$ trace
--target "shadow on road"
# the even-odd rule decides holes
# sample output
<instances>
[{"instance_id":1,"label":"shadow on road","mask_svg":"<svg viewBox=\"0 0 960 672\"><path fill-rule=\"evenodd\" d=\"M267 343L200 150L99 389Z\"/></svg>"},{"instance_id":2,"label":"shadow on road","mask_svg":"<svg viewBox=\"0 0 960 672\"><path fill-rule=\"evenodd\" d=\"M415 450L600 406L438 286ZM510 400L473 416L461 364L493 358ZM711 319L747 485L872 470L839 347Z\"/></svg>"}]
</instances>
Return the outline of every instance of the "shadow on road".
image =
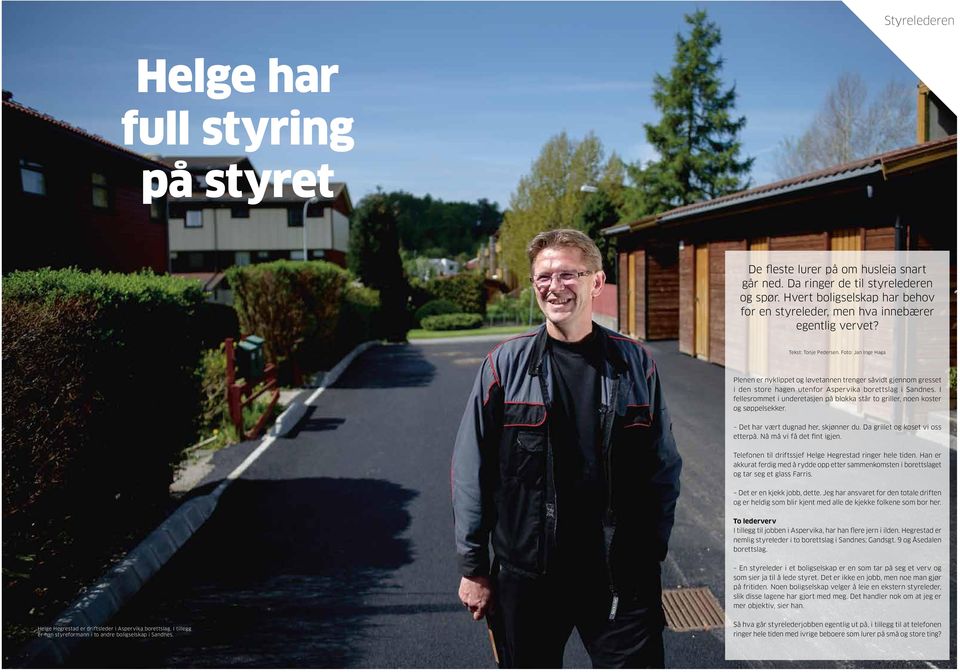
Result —
<instances>
[{"instance_id":1,"label":"shadow on road","mask_svg":"<svg viewBox=\"0 0 960 672\"><path fill-rule=\"evenodd\" d=\"M348 389L416 387L427 387L435 376L435 366L426 359L420 349L411 345L388 345L376 348L376 366L372 365L372 358L368 356L363 357L355 364L338 380L334 387Z\"/></svg>"},{"instance_id":2,"label":"shadow on road","mask_svg":"<svg viewBox=\"0 0 960 672\"><path fill-rule=\"evenodd\" d=\"M313 417L313 413L317 410L315 406L308 406L305 414L284 438L291 439L296 438L302 431L311 432L328 431L337 429L346 422L346 418L317 417Z\"/></svg>"},{"instance_id":3,"label":"shadow on road","mask_svg":"<svg viewBox=\"0 0 960 672\"><path fill-rule=\"evenodd\" d=\"M68 663L76 667L347 667L354 662L359 643L373 634L371 620L381 611L365 604L365 597L384 586L392 571L413 561L409 541L399 537L411 524L407 507L418 493L384 480L311 478L291 481L238 481L227 491L211 519L110 625L189 628L191 632L158 638L96 640L86 643ZM418 605L395 607L417 613ZM435 610L437 606L423 605L422 609Z\"/></svg>"}]
</instances>

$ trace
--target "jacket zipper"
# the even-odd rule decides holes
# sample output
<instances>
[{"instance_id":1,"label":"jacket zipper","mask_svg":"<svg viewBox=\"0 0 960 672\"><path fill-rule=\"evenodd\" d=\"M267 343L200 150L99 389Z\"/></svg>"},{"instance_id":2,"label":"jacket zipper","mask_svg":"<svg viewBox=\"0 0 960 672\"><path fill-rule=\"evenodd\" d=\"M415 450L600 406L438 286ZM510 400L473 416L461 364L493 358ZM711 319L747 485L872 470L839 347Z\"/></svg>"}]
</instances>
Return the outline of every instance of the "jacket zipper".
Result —
<instances>
[{"instance_id":1,"label":"jacket zipper","mask_svg":"<svg viewBox=\"0 0 960 672\"><path fill-rule=\"evenodd\" d=\"M552 449L548 425L546 429L547 433L546 448L547 448L544 487L544 504L541 514L544 527L544 538L541 550L541 573L545 574L547 570L551 540L557 544L556 525L558 510L556 487L550 488L549 484L553 478L553 468ZM549 414L550 410L549 398L545 378L542 374L542 368L539 364L534 371L540 383L542 397L544 402L546 412ZM553 501L548 501L551 491Z\"/></svg>"},{"instance_id":2,"label":"jacket zipper","mask_svg":"<svg viewBox=\"0 0 960 672\"><path fill-rule=\"evenodd\" d=\"M604 471L607 483L607 508L605 522L612 528L608 539L605 532L604 536L605 558L607 568L609 587L612 597L608 620L615 621L619 602L619 596L614 584L611 559L612 544L615 527L612 493L612 430L618 402L620 379L619 375L613 379L612 394L608 405L602 407L604 414L603 418L602 451Z\"/></svg>"}]
</instances>

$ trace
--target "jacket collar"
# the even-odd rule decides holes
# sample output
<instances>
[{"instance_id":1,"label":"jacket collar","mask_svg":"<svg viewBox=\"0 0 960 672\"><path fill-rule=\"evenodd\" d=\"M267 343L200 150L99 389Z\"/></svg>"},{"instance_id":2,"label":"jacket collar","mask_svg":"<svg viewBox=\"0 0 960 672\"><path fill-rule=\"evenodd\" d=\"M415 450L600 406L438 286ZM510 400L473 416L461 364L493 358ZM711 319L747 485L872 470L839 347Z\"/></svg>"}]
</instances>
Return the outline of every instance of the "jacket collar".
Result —
<instances>
[{"instance_id":1,"label":"jacket collar","mask_svg":"<svg viewBox=\"0 0 960 672\"><path fill-rule=\"evenodd\" d=\"M608 330L594 322L595 328L595 336L599 342L603 360L610 364L615 373L627 370L627 365L618 347L611 341ZM528 364L528 374L532 376L539 375L546 352L548 337L546 324L542 324L535 337L533 351Z\"/></svg>"}]
</instances>

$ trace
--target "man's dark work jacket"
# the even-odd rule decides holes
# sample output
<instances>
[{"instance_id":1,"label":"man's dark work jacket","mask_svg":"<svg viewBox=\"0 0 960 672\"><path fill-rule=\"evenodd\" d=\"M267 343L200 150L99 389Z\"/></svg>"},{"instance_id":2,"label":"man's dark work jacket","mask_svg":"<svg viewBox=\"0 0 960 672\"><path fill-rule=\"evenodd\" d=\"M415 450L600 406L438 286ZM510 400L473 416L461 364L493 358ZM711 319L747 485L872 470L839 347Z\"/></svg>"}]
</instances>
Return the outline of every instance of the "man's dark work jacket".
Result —
<instances>
[{"instance_id":1,"label":"man's dark work jacket","mask_svg":"<svg viewBox=\"0 0 960 672\"><path fill-rule=\"evenodd\" d=\"M451 476L457 548L462 576L484 576L490 572L489 541L502 567L531 577L546 574L558 545L557 524L564 511L564 500L558 499L554 474L555 443L548 430L553 384L545 325L536 331L504 341L489 353L481 367L461 422L454 450ZM633 592L646 570L664 558L673 524L681 467L655 363L640 343L600 326L597 330L602 357L600 413L601 459L607 494L602 523L609 584L613 594Z\"/></svg>"}]
</instances>

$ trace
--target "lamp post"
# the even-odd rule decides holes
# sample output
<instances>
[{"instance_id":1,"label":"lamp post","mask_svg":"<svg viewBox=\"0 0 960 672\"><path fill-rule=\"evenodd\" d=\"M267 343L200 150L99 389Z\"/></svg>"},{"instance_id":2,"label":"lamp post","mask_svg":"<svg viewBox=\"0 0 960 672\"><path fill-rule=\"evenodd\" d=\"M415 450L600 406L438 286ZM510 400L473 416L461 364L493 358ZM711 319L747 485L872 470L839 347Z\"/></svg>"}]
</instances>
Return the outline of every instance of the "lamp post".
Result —
<instances>
[{"instance_id":1,"label":"lamp post","mask_svg":"<svg viewBox=\"0 0 960 672\"><path fill-rule=\"evenodd\" d=\"M303 208L303 215L302 219L303 235L302 239L303 243L303 260L308 261L307 248L307 211L309 206L318 202L320 197L315 196L305 201Z\"/></svg>"}]
</instances>

